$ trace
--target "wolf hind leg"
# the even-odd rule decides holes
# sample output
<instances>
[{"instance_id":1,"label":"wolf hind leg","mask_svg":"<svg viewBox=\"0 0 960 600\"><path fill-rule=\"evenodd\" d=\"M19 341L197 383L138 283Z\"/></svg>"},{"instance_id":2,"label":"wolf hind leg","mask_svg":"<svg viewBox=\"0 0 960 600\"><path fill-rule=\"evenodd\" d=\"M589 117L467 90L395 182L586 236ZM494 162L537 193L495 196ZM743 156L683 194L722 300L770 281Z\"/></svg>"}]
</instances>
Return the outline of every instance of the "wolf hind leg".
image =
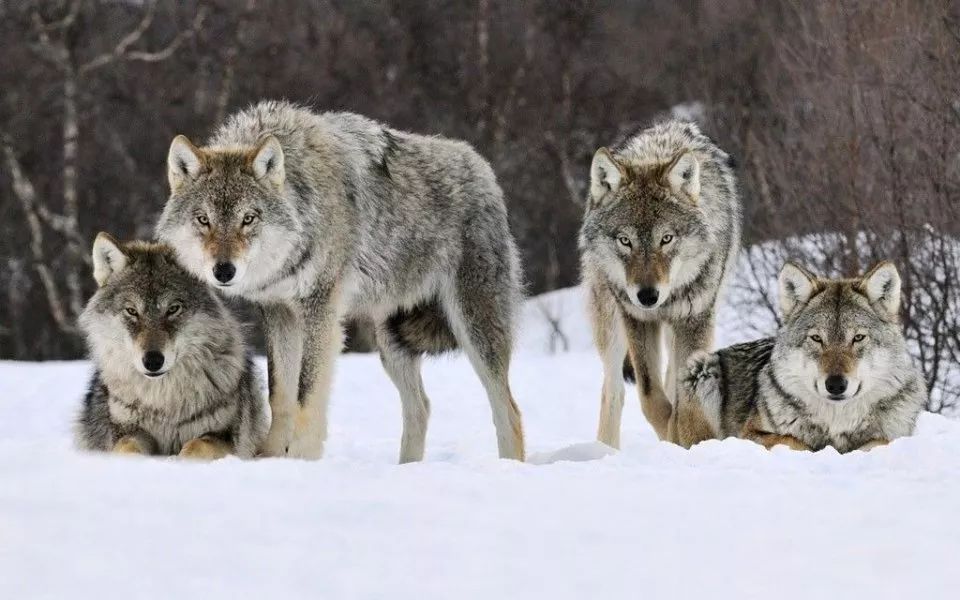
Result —
<instances>
[{"instance_id":1,"label":"wolf hind leg","mask_svg":"<svg viewBox=\"0 0 960 600\"><path fill-rule=\"evenodd\" d=\"M411 348L404 347L400 341L395 339L386 323L377 326L377 340L380 351L380 358L385 370L400 394L403 421L399 463L405 463L423 460L426 436L430 412L430 403L424 388L421 373L421 353Z\"/></svg>"},{"instance_id":2,"label":"wolf hind leg","mask_svg":"<svg viewBox=\"0 0 960 600\"><path fill-rule=\"evenodd\" d=\"M459 277L455 287L443 300L443 307L455 337L481 380L489 399L497 436L499 457L524 461L525 447L521 415L512 395L508 379L512 342L512 320L514 284L508 280L494 281L493 290L483 266L472 264L461 267L461 273L470 273L469 277ZM483 283L472 279L479 278Z\"/></svg>"}]
</instances>

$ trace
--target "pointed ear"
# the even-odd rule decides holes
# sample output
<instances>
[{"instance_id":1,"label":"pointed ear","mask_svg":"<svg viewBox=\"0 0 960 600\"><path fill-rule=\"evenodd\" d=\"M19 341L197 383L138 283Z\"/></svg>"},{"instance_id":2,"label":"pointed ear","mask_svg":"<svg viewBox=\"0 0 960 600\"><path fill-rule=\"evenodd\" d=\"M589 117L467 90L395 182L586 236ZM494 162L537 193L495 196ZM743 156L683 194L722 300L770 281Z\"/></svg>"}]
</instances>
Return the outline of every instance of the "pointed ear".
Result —
<instances>
[{"instance_id":1,"label":"pointed ear","mask_svg":"<svg viewBox=\"0 0 960 600\"><path fill-rule=\"evenodd\" d=\"M602 147L595 153L592 163L590 173L591 178L590 185L590 203L594 206L601 204L603 199L607 198L620 187L626 178L626 170L617 161L608 149Z\"/></svg>"},{"instance_id":2,"label":"pointed ear","mask_svg":"<svg viewBox=\"0 0 960 600\"><path fill-rule=\"evenodd\" d=\"M100 232L94 241L92 257L94 268L93 274L98 286L102 287L112 276L126 267L128 260L127 256L120 243L107 233Z\"/></svg>"},{"instance_id":3,"label":"pointed ear","mask_svg":"<svg viewBox=\"0 0 960 600\"><path fill-rule=\"evenodd\" d=\"M278 188L282 187L285 178L284 153L278 140L275 136L271 135L264 139L261 143L250 155L250 168L257 179L265 179Z\"/></svg>"},{"instance_id":4,"label":"pointed ear","mask_svg":"<svg viewBox=\"0 0 960 600\"><path fill-rule=\"evenodd\" d=\"M188 180L197 177L201 169L202 163L200 150L184 135L178 135L173 140L168 153L168 179L171 191L175 192L180 186Z\"/></svg>"},{"instance_id":5,"label":"pointed ear","mask_svg":"<svg viewBox=\"0 0 960 600\"><path fill-rule=\"evenodd\" d=\"M700 190L700 163L694 153L687 151L675 158L668 168L666 174L667 181L673 192L685 194L692 202L698 202Z\"/></svg>"},{"instance_id":6,"label":"pointed ear","mask_svg":"<svg viewBox=\"0 0 960 600\"><path fill-rule=\"evenodd\" d=\"M870 269L863 277L861 285L871 303L880 305L891 315L895 316L899 315L901 296L901 280L896 266L888 261L882 261Z\"/></svg>"},{"instance_id":7,"label":"pointed ear","mask_svg":"<svg viewBox=\"0 0 960 600\"><path fill-rule=\"evenodd\" d=\"M783 267L779 276L779 296L782 315L787 316L799 305L809 300L816 288L816 277L805 269L788 261Z\"/></svg>"}]
</instances>

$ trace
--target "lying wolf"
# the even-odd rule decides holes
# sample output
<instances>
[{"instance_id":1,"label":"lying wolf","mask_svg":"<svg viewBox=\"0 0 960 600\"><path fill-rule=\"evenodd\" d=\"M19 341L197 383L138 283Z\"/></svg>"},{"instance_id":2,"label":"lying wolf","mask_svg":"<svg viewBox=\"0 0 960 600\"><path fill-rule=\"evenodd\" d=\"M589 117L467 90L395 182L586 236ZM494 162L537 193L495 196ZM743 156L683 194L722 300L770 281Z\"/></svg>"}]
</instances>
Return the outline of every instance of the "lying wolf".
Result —
<instances>
[{"instance_id":1,"label":"lying wolf","mask_svg":"<svg viewBox=\"0 0 960 600\"><path fill-rule=\"evenodd\" d=\"M230 453L252 458L266 433L265 407L256 374L244 344L241 328L211 289L178 266L171 248L141 241L122 244L103 232L97 236L93 250L94 276L99 286L79 319L96 367L77 422L78 444L85 449L126 453L171 455L212 460Z\"/></svg>"},{"instance_id":2,"label":"lying wolf","mask_svg":"<svg viewBox=\"0 0 960 600\"><path fill-rule=\"evenodd\" d=\"M737 345L691 359L676 420L669 433L672 440L687 447L707 438L742 437L769 447L781 444L797 449L818 450L830 445L840 452L870 448L912 433L918 414L928 399L923 377L910 359L898 317L900 302L900 279L895 266L884 261L858 279L823 280L788 262L780 274L780 300L784 323L775 337Z\"/></svg>"},{"instance_id":3,"label":"lying wolf","mask_svg":"<svg viewBox=\"0 0 960 600\"><path fill-rule=\"evenodd\" d=\"M400 462L415 461L423 458L429 408L420 373L421 355L463 347L486 390L492 409L500 456L523 460L524 444L520 413L510 391L508 376L514 321L521 292L518 256L509 228L503 194L488 163L464 142L401 132L352 113L315 113L284 102L263 102L228 119L203 149L179 135L170 146L168 169L171 194L157 227L158 236L175 248L181 264L222 291L259 303L266 328L272 422L264 453L309 458L321 457L327 428L326 415L334 364L342 343L341 320L365 316L375 322L383 366L401 394L403 421Z\"/></svg>"},{"instance_id":4,"label":"lying wolf","mask_svg":"<svg viewBox=\"0 0 960 600\"><path fill-rule=\"evenodd\" d=\"M625 368L636 373L643 411L661 439L665 438L678 372L693 352L711 349L716 305L740 247L740 203L729 157L691 123L668 121L641 132L615 151L600 148L593 159L588 204L580 235L583 280L589 291L589 303L595 343L602 358L604 371L598 440L619 448L621 416L624 398L623 361L629 351L630 362ZM669 340L666 384L661 383L661 339L664 333Z\"/></svg>"}]
</instances>

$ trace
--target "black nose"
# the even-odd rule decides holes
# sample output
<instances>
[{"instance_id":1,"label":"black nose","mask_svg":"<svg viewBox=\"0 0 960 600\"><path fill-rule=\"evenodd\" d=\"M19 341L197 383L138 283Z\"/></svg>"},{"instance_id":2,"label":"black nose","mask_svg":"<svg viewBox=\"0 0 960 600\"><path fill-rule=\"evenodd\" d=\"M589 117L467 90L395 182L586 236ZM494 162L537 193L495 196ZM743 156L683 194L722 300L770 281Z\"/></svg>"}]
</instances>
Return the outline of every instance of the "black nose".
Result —
<instances>
[{"instance_id":1,"label":"black nose","mask_svg":"<svg viewBox=\"0 0 960 600\"><path fill-rule=\"evenodd\" d=\"M655 305L658 301L659 293L656 288L649 287L640 289L637 294L637 298L641 305L648 307Z\"/></svg>"},{"instance_id":2,"label":"black nose","mask_svg":"<svg viewBox=\"0 0 960 600\"><path fill-rule=\"evenodd\" d=\"M829 375L825 381L825 387L829 394L837 396L842 394L846 391L848 384L847 380L844 376L838 375Z\"/></svg>"},{"instance_id":3,"label":"black nose","mask_svg":"<svg viewBox=\"0 0 960 600\"><path fill-rule=\"evenodd\" d=\"M144 367L150 372L156 372L160 370L164 363L164 356L161 352L152 350L145 353L142 360Z\"/></svg>"},{"instance_id":4,"label":"black nose","mask_svg":"<svg viewBox=\"0 0 960 600\"><path fill-rule=\"evenodd\" d=\"M227 283L233 279L236 271L235 267L232 263L226 262L218 262L214 267L213 272L216 279L222 283Z\"/></svg>"}]
</instances>

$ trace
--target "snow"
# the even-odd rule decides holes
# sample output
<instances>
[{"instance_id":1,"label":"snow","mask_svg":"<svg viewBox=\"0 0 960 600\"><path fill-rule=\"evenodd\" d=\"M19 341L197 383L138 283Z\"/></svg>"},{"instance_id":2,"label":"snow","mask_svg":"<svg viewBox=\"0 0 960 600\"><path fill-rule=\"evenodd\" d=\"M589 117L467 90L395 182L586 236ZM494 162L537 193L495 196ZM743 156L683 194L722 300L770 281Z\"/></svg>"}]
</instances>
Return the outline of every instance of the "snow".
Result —
<instances>
[{"instance_id":1,"label":"snow","mask_svg":"<svg viewBox=\"0 0 960 600\"><path fill-rule=\"evenodd\" d=\"M960 422L923 414L917 435L867 453L768 451L745 441L707 442L688 451L657 441L643 419L632 387L624 418L624 450L616 452L594 441L600 393L600 364L591 346L580 290L563 290L528 302L512 374L514 392L524 416L530 462L497 461L495 439L485 395L466 361L458 357L427 361L424 376L433 407L426 461L398 467L400 411L398 397L374 355L346 355L338 363L326 457L318 462L272 459L244 462L232 458L210 464L83 454L72 449L70 426L89 372L88 363L0 363L0 514L0 598L327 598L738 598L954 598L960 583L956 557L960 551ZM548 355L549 331L537 302L564 317L570 352ZM745 333L738 327L721 328L718 343L729 343Z\"/></svg>"}]
</instances>

